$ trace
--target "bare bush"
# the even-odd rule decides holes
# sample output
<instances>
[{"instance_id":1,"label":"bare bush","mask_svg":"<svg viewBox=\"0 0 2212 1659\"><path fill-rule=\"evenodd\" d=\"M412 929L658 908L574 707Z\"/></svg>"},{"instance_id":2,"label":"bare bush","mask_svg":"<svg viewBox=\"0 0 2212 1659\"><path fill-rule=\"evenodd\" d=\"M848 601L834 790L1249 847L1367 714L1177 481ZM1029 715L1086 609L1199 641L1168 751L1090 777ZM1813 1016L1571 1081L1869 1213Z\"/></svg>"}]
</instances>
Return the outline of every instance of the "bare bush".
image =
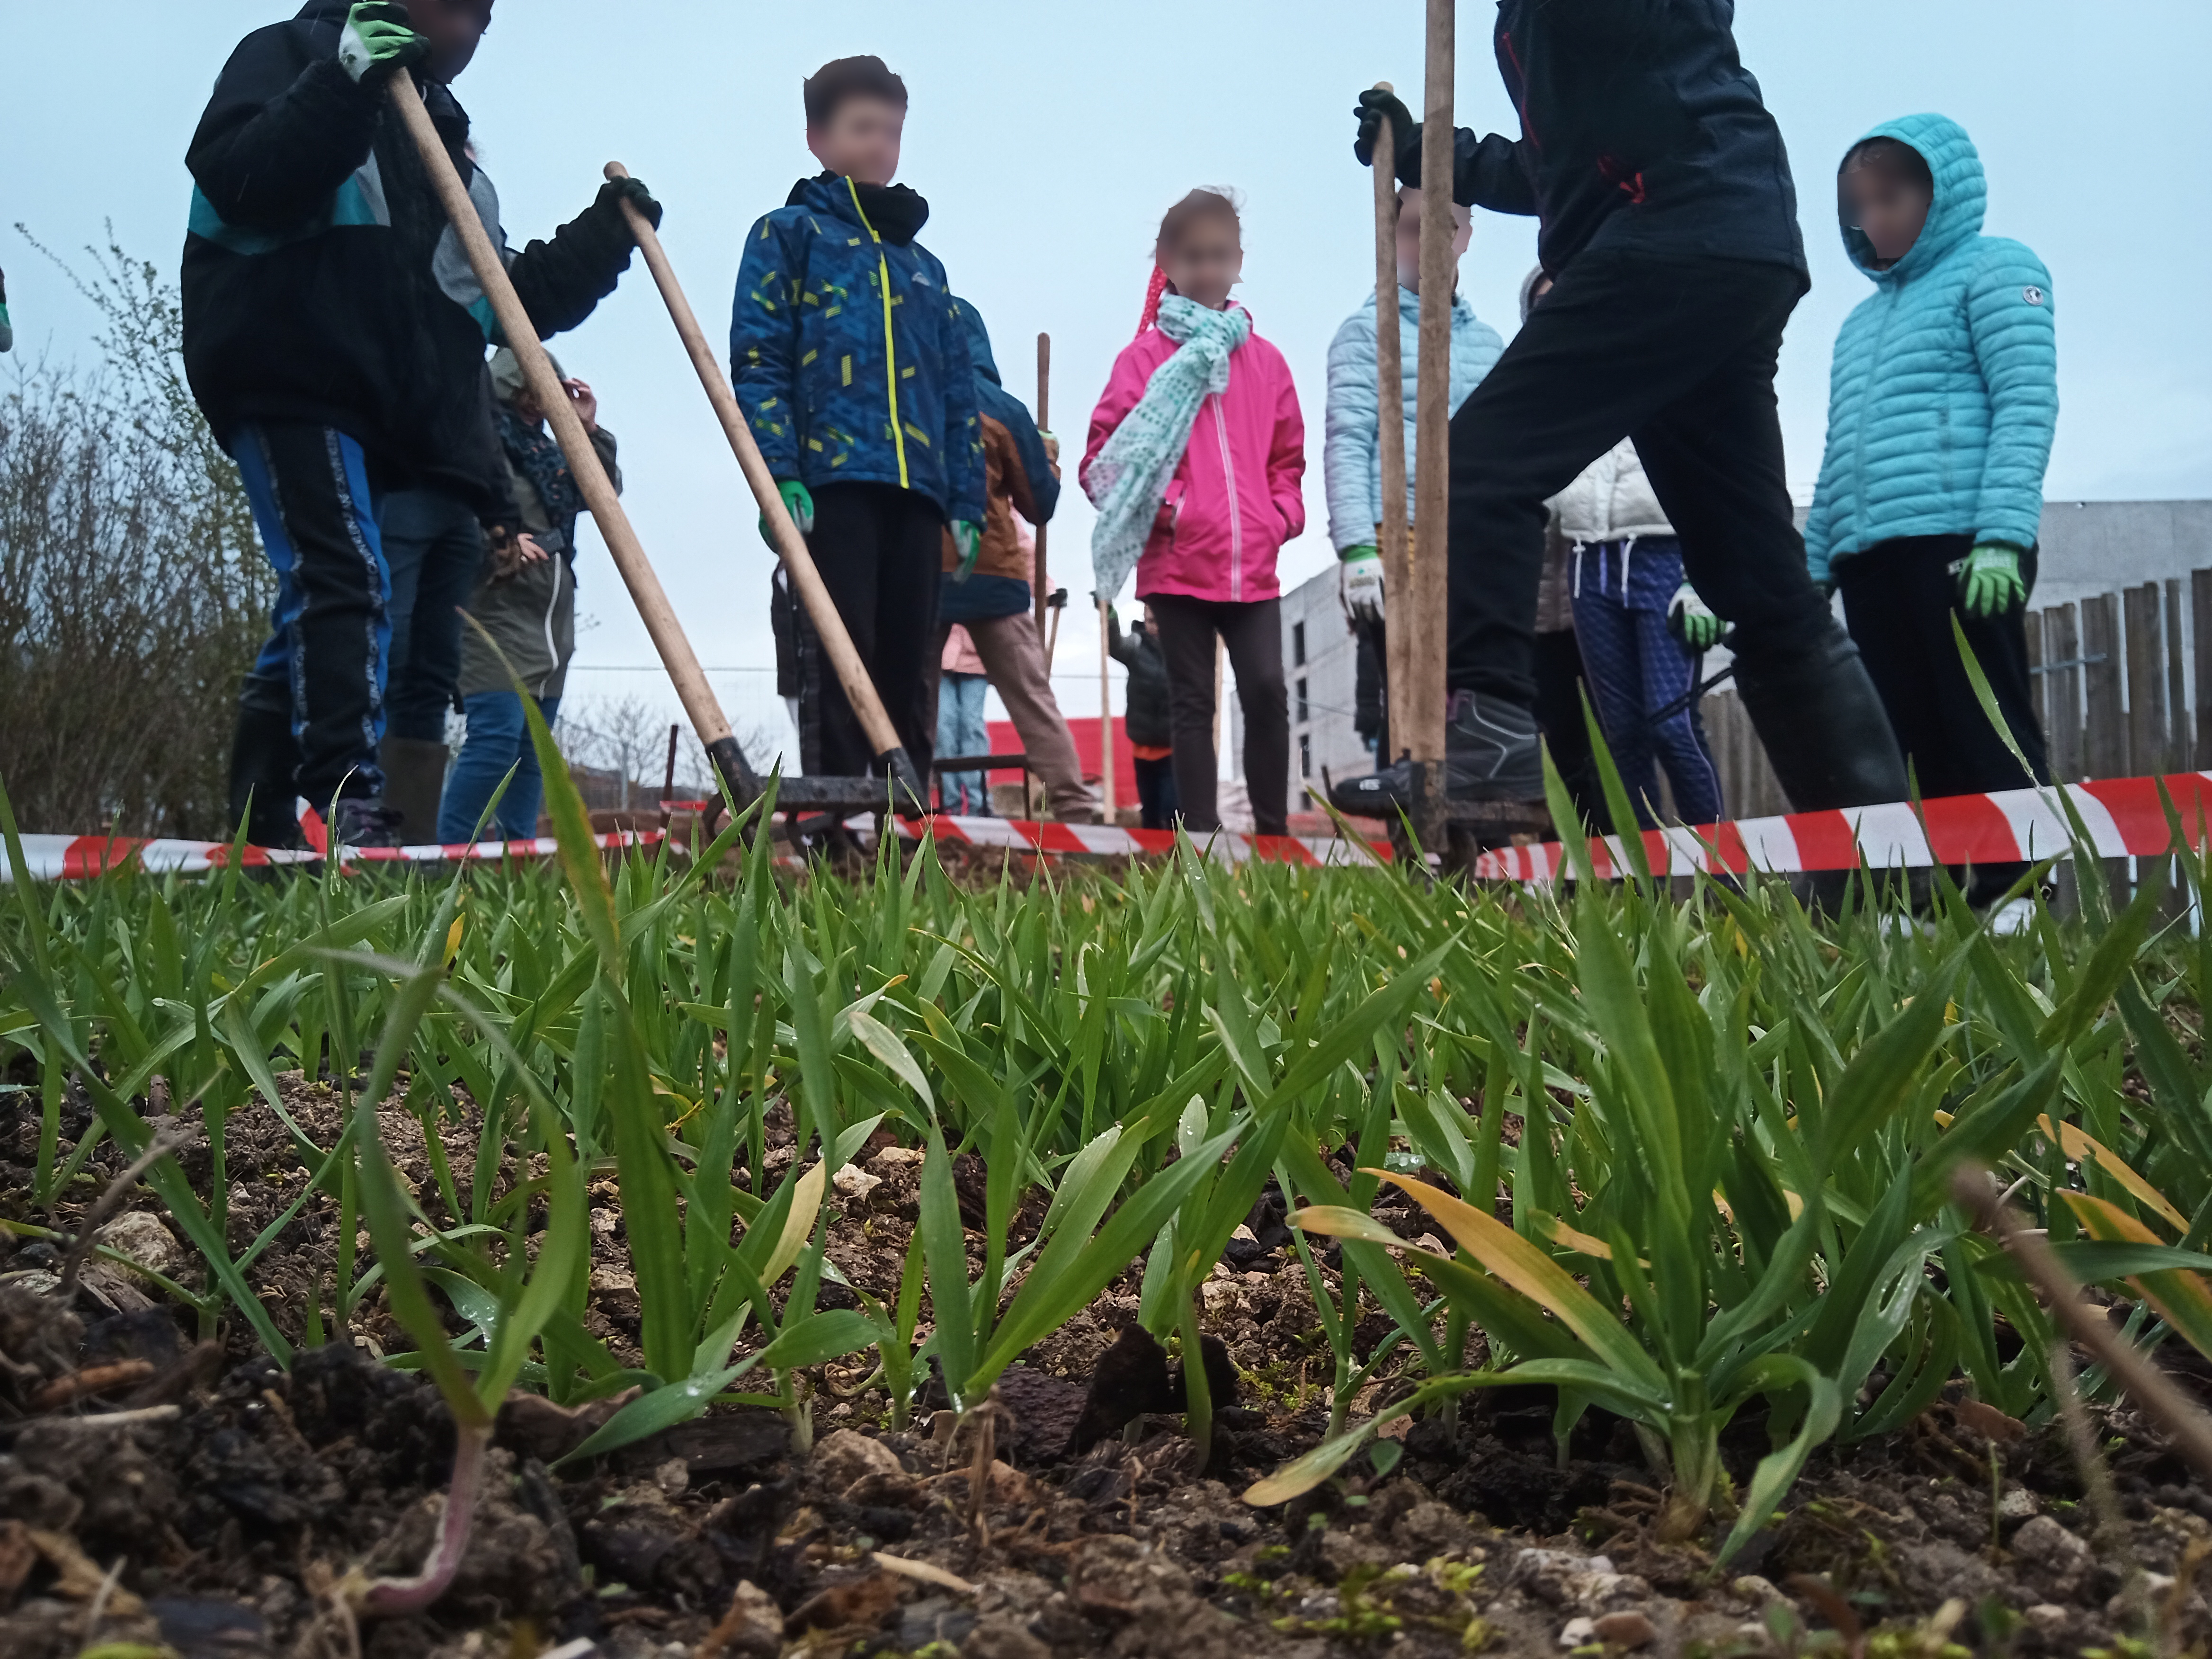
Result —
<instances>
[{"instance_id":1,"label":"bare bush","mask_svg":"<svg viewBox=\"0 0 2212 1659\"><path fill-rule=\"evenodd\" d=\"M183 376L179 295L152 264L132 261L112 241L87 276L63 265L104 318L98 363L88 370L41 361L20 367L0 403L0 774L27 829L217 838L228 830L227 769L238 683L263 639L274 588L238 474L199 413Z\"/></svg>"}]
</instances>

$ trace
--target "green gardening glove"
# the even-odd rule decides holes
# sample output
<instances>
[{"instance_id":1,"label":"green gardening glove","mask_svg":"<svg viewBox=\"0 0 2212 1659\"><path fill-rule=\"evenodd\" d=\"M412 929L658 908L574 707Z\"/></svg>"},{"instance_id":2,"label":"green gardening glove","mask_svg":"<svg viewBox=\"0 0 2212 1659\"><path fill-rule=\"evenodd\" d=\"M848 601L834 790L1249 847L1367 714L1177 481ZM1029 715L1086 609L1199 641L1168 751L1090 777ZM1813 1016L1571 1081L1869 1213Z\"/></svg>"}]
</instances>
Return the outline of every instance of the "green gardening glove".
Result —
<instances>
[{"instance_id":1,"label":"green gardening glove","mask_svg":"<svg viewBox=\"0 0 2212 1659\"><path fill-rule=\"evenodd\" d=\"M981 538L981 527L972 521L956 519L951 526L959 559L951 579L957 583L964 583L973 573L980 556Z\"/></svg>"},{"instance_id":2,"label":"green gardening glove","mask_svg":"<svg viewBox=\"0 0 2212 1659\"><path fill-rule=\"evenodd\" d=\"M1362 544L1345 549L1340 555L1340 597L1348 615L1355 621L1379 624L1385 620L1385 590L1384 567L1378 550L1374 545Z\"/></svg>"},{"instance_id":3,"label":"green gardening glove","mask_svg":"<svg viewBox=\"0 0 2212 1659\"><path fill-rule=\"evenodd\" d=\"M1725 623L1705 604L1689 582L1681 583L1668 606L1668 619L1670 630L1690 650L1702 654L1717 644L1725 630Z\"/></svg>"},{"instance_id":4,"label":"green gardening glove","mask_svg":"<svg viewBox=\"0 0 2212 1659\"><path fill-rule=\"evenodd\" d=\"M2020 568L2019 550L2002 544L1987 544L1976 546L1959 569L1958 579L1961 605L1968 616L1982 620L2023 607L2027 592Z\"/></svg>"},{"instance_id":5,"label":"green gardening glove","mask_svg":"<svg viewBox=\"0 0 2212 1659\"><path fill-rule=\"evenodd\" d=\"M426 60L432 51L430 40L413 29L404 6L388 0L360 0L351 9L341 35L337 55L340 64L356 83L378 84L402 70Z\"/></svg>"},{"instance_id":6,"label":"green gardening glove","mask_svg":"<svg viewBox=\"0 0 2212 1659\"><path fill-rule=\"evenodd\" d=\"M802 483L794 480L778 482L778 491L791 518L802 536L811 534L815 524L815 508L810 492ZM766 514L763 514L758 520L762 539L774 550L776 546Z\"/></svg>"}]
</instances>

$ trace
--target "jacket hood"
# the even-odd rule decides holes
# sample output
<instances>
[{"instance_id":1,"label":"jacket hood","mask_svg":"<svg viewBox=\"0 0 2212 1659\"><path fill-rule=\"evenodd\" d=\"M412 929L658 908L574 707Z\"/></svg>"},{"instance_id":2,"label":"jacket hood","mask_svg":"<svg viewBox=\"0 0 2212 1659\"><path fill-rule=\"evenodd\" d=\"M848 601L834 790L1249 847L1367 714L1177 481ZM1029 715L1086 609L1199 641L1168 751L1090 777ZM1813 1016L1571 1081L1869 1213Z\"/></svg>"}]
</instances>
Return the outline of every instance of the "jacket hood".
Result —
<instances>
[{"instance_id":1,"label":"jacket hood","mask_svg":"<svg viewBox=\"0 0 2212 1659\"><path fill-rule=\"evenodd\" d=\"M1926 160L1933 178L1933 198L1926 224L1913 247L1888 270L1876 270L1872 246L1862 232L1842 222L1840 192L1838 198L1839 224L1847 253L1860 271L1878 284L1890 284L1927 271L1965 242L1982 234L1988 200L1986 176L1978 149L1962 126L1942 114L1921 113L1884 123L1863 135L1859 143L1879 137L1893 138L1912 148Z\"/></svg>"},{"instance_id":2,"label":"jacket hood","mask_svg":"<svg viewBox=\"0 0 2212 1659\"><path fill-rule=\"evenodd\" d=\"M843 176L826 172L796 182L787 200L787 206L802 206L836 216L844 222L873 229L886 242L902 246L911 243L927 222L930 210L925 198L905 185L876 185L855 183Z\"/></svg>"},{"instance_id":3,"label":"jacket hood","mask_svg":"<svg viewBox=\"0 0 2212 1659\"><path fill-rule=\"evenodd\" d=\"M960 298L957 301L959 312L965 326L971 362L975 373L995 386L1003 384L994 357L987 328L973 302Z\"/></svg>"},{"instance_id":4,"label":"jacket hood","mask_svg":"<svg viewBox=\"0 0 2212 1659\"><path fill-rule=\"evenodd\" d=\"M1518 301L1520 319L1525 325L1532 313L1535 301L1534 289L1549 275L1543 266L1540 264L1531 270L1523 279L1519 289Z\"/></svg>"}]
</instances>

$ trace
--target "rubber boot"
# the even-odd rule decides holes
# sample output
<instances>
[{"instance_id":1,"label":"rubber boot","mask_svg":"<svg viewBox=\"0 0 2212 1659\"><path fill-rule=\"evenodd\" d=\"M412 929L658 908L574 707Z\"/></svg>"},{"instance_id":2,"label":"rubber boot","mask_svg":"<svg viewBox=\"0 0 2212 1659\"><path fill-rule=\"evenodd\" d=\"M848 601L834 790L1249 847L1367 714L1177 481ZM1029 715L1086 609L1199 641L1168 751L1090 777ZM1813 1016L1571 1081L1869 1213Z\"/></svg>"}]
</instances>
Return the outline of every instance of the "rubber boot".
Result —
<instances>
[{"instance_id":1,"label":"rubber boot","mask_svg":"<svg viewBox=\"0 0 2212 1659\"><path fill-rule=\"evenodd\" d=\"M404 845L427 845L437 842L437 825L449 753L444 743L386 737L380 745L379 759L386 782L380 805L394 819Z\"/></svg>"},{"instance_id":2,"label":"rubber boot","mask_svg":"<svg viewBox=\"0 0 2212 1659\"><path fill-rule=\"evenodd\" d=\"M263 848L298 848L306 845L297 818L295 775L300 756L288 705L276 708L268 698L257 699L251 685L240 701L229 772L229 833L244 823L249 844Z\"/></svg>"},{"instance_id":3,"label":"rubber boot","mask_svg":"<svg viewBox=\"0 0 2212 1659\"><path fill-rule=\"evenodd\" d=\"M1881 702L1853 641L1832 620L1825 634L1808 648L1768 662L1739 659L1736 686L1793 811L1802 812L1905 801L1910 792L1905 764Z\"/></svg>"}]
</instances>

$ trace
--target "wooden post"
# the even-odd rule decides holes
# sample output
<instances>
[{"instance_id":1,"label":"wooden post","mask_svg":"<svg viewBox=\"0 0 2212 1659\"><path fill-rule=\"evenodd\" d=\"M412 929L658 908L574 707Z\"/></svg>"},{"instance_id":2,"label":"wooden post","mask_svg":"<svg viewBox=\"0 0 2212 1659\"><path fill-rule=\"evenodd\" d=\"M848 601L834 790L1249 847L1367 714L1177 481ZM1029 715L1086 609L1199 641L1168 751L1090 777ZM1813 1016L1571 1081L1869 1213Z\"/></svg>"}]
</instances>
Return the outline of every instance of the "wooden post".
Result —
<instances>
[{"instance_id":1,"label":"wooden post","mask_svg":"<svg viewBox=\"0 0 2212 1659\"><path fill-rule=\"evenodd\" d=\"M1418 723L1412 702L1416 689L1408 660L1414 633L1403 412L1404 390L1396 238L1400 202L1395 165L1399 137L1387 116L1380 124L1371 172L1376 229L1378 460L1382 514L1377 532L1385 578L1385 645L1384 687L1387 701L1387 729L1399 750ZM1400 757L1395 752L1378 755L1379 764L1388 767ZM1376 90L1392 92L1390 82L1382 82Z\"/></svg>"},{"instance_id":2,"label":"wooden post","mask_svg":"<svg viewBox=\"0 0 2212 1659\"><path fill-rule=\"evenodd\" d=\"M1118 806L1110 689L1110 599L1102 597L1098 602L1101 663L1100 666L1102 791L1104 823L1110 827L1115 823Z\"/></svg>"},{"instance_id":3,"label":"wooden post","mask_svg":"<svg viewBox=\"0 0 2212 1659\"><path fill-rule=\"evenodd\" d=\"M803 605L851 707L890 782L901 812L917 817L927 811L927 788L904 749L799 529L793 521L720 364L684 295L655 230L632 204L623 203L623 213L774 540L794 592ZM610 180L629 177L621 163L609 161L604 171Z\"/></svg>"},{"instance_id":4,"label":"wooden post","mask_svg":"<svg viewBox=\"0 0 2212 1659\"><path fill-rule=\"evenodd\" d=\"M1036 623L1042 645L1046 635L1046 615L1049 589L1047 525L1038 524L1034 529L1034 600ZM1049 431L1049 386L1052 344L1048 333L1040 332L1037 337L1037 387L1036 421L1041 431ZM1049 668L1049 652L1046 659Z\"/></svg>"},{"instance_id":5,"label":"wooden post","mask_svg":"<svg viewBox=\"0 0 2212 1659\"><path fill-rule=\"evenodd\" d=\"M2081 643L2076 607L2069 605L2048 608L2042 612L2045 651L2050 759L2054 781L2063 785L2080 781L2083 776L2083 741Z\"/></svg>"},{"instance_id":6,"label":"wooden post","mask_svg":"<svg viewBox=\"0 0 2212 1659\"><path fill-rule=\"evenodd\" d=\"M2212 768L2212 569L2198 569L2191 574L2191 607L2194 653L2195 732L2193 765L2199 769Z\"/></svg>"},{"instance_id":7,"label":"wooden post","mask_svg":"<svg viewBox=\"0 0 2212 1659\"><path fill-rule=\"evenodd\" d=\"M1444 854L1449 844L1443 773L1445 742L1449 447L1454 219L1455 0L1428 0L1420 239L1423 305L1419 335L1415 534L1403 612L1412 623L1405 678L1408 685L1407 722L1394 738L1410 750L1419 779L1414 827L1425 851Z\"/></svg>"},{"instance_id":8,"label":"wooden post","mask_svg":"<svg viewBox=\"0 0 2212 1659\"><path fill-rule=\"evenodd\" d=\"M515 353L532 395L544 410L596 525L629 592L691 724L718 772L742 806L759 793L759 786L676 615L564 389L447 151L428 116L411 76L404 69L389 78L389 97L421 155L433 185L507 343Z\"/></svg>"},{"instance_id":9,"label":"wooden post","mask_svg":"<svg viewBox=\"0 0 2212 1659\"><path fill-rule=\"evenodd\" d=\"M2163 594L2167 690L2166 708L2168 722L2163 771L2177 773L2191 769L2193 745L2186 684L2180 579L2166 578L2163 584Z\"/></svg>"},{"instance_id":10,"label":"wooden post","mask_svg":"<svg viewBox=\"0 0 2212 1659\"><path fill-rule=\"evenodd\" d=\"M2107 593L2087 597L2079 605L2086 710L2082 766L2085 779L2127 776L2127 733L2121 693L2121 668L2118 606L2113 595Z\"/></svg>"},{"instance_id":11,"label":"wooden post","mask_svg":"<svg viewBox=\"0 0 2212 1659\"><path fill-rule=\"evenodd\" d=\"M2159 619L2160 589L2154 581L2126 591L2124 597L2128 698L2129 764L2132 775L2156 773L2163 765L2166 744L2166 681L2162 659L2163 639Z\"/></svg>"}]
</instances>

